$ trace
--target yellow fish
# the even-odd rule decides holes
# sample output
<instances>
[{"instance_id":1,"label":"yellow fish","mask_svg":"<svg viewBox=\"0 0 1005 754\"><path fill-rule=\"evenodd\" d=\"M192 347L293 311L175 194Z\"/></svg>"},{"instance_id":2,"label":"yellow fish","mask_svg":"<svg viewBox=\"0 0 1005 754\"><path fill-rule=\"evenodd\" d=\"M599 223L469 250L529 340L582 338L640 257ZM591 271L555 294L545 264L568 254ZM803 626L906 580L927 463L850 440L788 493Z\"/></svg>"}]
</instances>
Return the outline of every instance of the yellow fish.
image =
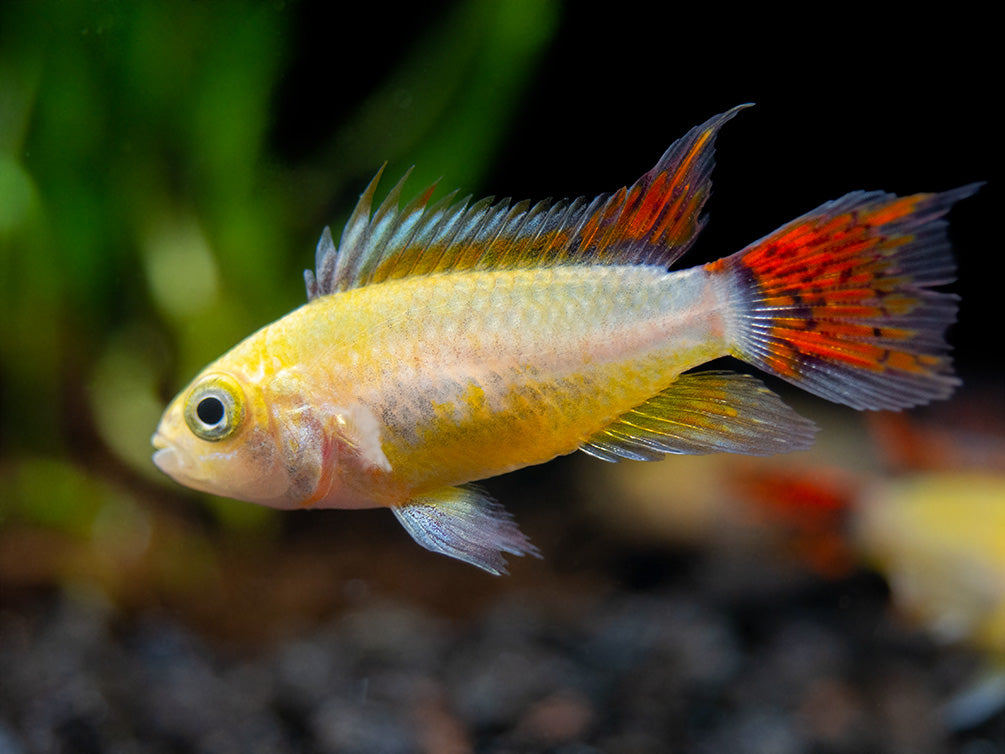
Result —
<instances>
[{"instance_id":1,"label":"yellow fish","mask_svg":"<svg viewBox=\"0 0 1005 754\"><path fill-rule=\"evenodd\" d=\"M929 289L954 279L942 215L977 187L903 197L858 191L822 206L733 255L703 266L668 273L703 228L716 134L743 106L712 118L677 141L635 185L595 199L556 202L430 201L431 189L401 207L402 179L374 210L373 199L380 172L364 191L336 247L326 227L317 248L316 273L306 272L309 303L256 332L208 367L170 403L153 438L155 465L179 482L199 490L279 508L390 508L419 545L497 573L505 572L504 554L538 554L501 505L469 483L580 450L605 460L654 460L671 453L731 452L763 455L808 448L816 430L755 378L729 371L685 371L721 356L734 356L827 399L861 409L895 409L948 397L959 382L952 374L943 332L956 315L956 297Z\"/></svg>"}]
</instances>

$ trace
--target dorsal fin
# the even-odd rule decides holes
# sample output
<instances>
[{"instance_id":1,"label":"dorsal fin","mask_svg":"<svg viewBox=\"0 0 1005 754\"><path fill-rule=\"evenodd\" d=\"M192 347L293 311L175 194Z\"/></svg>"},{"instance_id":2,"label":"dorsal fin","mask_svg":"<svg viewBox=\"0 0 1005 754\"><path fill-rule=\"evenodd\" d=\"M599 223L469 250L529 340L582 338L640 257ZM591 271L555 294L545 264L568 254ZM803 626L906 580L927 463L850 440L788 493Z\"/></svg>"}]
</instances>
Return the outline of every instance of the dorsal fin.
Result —
<instances>
[{"instance_id":1,"label":"dorsal fin","mask_svg":"<svg viewBox=\"0 0 1005 754\"><path fill-rule=\"evenodd\" d=\"M383 167L366 188L347 223L337 249L326 227L317 248L316 274L305 272L309 299L391 279L451 270L504 269L583 264L628 264L669 266L690 247L703 226L702 209L710 193L715 135L746 104L714 117L690 131L667 150L655 166L630 187L592 199L514 203L487 198L471 204L469 197L455 203L454 193L430 205L433 186L400 208L401 194L408 172L373 212L373 198Z\"/></svg>"}]
</instances>

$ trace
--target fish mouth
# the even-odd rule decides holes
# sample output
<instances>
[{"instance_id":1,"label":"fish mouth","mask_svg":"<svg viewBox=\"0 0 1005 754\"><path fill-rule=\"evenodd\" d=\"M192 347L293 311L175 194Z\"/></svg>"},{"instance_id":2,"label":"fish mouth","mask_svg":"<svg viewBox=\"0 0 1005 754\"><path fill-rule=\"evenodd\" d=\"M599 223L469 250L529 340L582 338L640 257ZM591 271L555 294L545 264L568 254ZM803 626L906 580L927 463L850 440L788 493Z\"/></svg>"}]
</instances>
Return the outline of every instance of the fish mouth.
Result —
<instances>
[{"instance_id":1,"label":"fish mouth","mask_svg":"<svg viewBox=\"0 0 1005 754\"><path fill-rule=\"evenodd\" d=\"M164 473L174 478L184 471L188 465L185 461L182 453L158 432L152 436L151 441L155 451L152 457L153 463Z\"/></svg>"}]
</instances>

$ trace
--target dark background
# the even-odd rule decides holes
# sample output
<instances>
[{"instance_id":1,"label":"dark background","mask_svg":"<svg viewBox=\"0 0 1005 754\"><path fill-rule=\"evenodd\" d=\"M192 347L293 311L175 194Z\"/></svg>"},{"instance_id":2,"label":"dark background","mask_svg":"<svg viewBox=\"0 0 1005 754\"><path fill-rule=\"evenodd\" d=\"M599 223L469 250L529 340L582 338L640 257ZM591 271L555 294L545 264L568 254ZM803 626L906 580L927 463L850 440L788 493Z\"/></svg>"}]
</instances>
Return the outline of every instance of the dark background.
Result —
<instances>
[{"instance_id":1,"label":"dark background","mask_svg":"<svg viewBox=\"0 0 1005 754\"><path fill-rule=\"evenodd\" d=\"M728 125L719 139L711 220L691 263L700 263L737 249L822 202L859 188L904 193L943 190L979 180L991 184L954 213L953 232L960 265L961 324L953 334L964 370L1001 365L999 352L985 340L1001 317L993 303L993 257L987 257L1000 165L1000 127L995 88L1001 81L1001 61L986 13L965 4L943 5L915 13L872 5L778 11L763 7L729 11L713 5L627 3L616 6L571 2L561 4L555 33L513 109L512 120L479 185L463 187L477 194L533 198L592 195L625 185L649 168L672 141L711 115L749 101L757 104ZM277 92L274 143L281 154L304 157L326 142L324 122L337 122L354 101L380 80L388 59L362 50L406 47L416 28L433 21L446 2L415 11L362 8L350 23L318 3L298 6L295 56ZM363 48L334 41L359 34ZM453 188L449 174L442 185Z\"/></svg>"}]
</instances>

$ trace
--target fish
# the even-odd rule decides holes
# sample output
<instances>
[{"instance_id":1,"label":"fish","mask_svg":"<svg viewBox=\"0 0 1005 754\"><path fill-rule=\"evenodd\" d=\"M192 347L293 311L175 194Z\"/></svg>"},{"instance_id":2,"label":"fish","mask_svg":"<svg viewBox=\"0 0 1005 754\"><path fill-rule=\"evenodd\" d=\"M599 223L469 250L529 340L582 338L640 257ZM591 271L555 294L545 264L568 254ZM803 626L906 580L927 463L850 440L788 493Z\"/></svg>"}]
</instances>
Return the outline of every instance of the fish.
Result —
<instances>
[{"instance_id":1,"label":"fish","mask_svg":"<svg viewBox=\"0 0 1005 754\"><path fill-rule=\"evenodd\" d=\"M722 126L748 105L740 105L697 126L669 147L654 167L632 185L594 198L540 202L459 198L456 191L433 202L433 186L406 202L401 198L408 171L377 204L374 196L386 163L362 193L336 245L326 226L317 245L315 271L306 270L307 303L246 338L198 374L168 405L152 439L154 464L179 483L196 490L278 508L389 508L419 545L497 574L508 572L506 556L541 556L509 512L476 482L579 450L606 461L663 459L667 455L723 452L766 455L807 449L818 428L788 406L755 375L702 365L728 355L830 401L860 409L900 409L950 397L957 385L944 332L958 311L955 294L934 289L956 278L944 215L981 184L905 197L858 190L814 209L734 254L700 266L670 271L705 226L716 139Z\"/></svg>"}]
</instances>

